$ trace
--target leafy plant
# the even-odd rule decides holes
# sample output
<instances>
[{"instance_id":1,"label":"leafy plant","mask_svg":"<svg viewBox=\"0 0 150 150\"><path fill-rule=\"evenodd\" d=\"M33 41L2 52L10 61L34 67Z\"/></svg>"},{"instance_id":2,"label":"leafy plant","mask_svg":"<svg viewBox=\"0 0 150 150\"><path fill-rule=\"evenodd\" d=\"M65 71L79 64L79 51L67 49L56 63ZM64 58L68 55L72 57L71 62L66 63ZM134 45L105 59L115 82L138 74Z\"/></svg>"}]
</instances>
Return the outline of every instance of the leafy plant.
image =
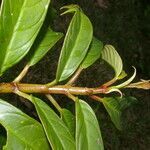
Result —
<instances>
[{"instance_id":1,"label":"leafy plant","mask_svg":"<svg viewBox=\"0 0 150 150\"><path fill-rule=\"evenodd\" d=\"M22 78L26 75L30 67L31 67L40 61L45 55L57 42L63 35L62 33L54 32L49 26L47 27L44 22L50 2L50 0L29 0L19 0L9 1L3 0L1 5L0 22L0 72L1 76L10 68L20 61L27 55L28 62L20 74L11 83L0 83L0 93L13 93L23 97L33 103L40 121L40 122L30 117L7 102L1 99L0 100L0 124L7 130L7 141L3 149L10 150L38 149L71 150L103 150L104 148L100 127L98 121L94 112L89 104L77 96L82 95L90 96L91 100L96 100L99 105L100 101L104 106L115 126L120 130L122 129L121 118L122 110L128 106L133 102L133 98L122 98L121 88L137 88L150 89L150 85L149 81L142 80L141 82L130 84L136 75L136 68L131 78L118 85L112 85L113 83L126 77L127 75L123 70L123 63L118 53L113 46L109 45L103 46L103 43L93 36L93 27L88 17L84 13L80 7L76 5L63 6L62 9L67 9L61 15L72 13L73 15L66 34L64 40L57 68L56 77L52 82L45 84L37 84L21 83ZM81 87L76 87L75 82L80 75L81 71L91 66L96 60L105 61L114 69L115 75L112 80L98 87L93 88ZM63 94L75 102L75 114L68 110L60 106L51 94ZM55 107L58 112L56 112L42 100L30 94L33 93L40 93L45 95ZM100 95L106 95L112 92L119 92L121 97L104 97ZM59 84L62 80L65 84Z\"/></svg>"}]
</instances>

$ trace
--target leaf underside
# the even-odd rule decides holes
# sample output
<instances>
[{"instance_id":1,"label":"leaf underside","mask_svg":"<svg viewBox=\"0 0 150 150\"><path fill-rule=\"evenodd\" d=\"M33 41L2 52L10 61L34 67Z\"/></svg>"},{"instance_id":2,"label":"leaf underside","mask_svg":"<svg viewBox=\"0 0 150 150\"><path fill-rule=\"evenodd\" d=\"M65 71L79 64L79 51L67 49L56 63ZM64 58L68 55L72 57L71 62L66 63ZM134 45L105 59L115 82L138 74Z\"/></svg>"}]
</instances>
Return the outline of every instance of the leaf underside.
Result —
<instances>
[{"instance_id":1,"label":"leaf underside","mask_svg":"<svg viewBox=\"0 0 150 150\"><path fill-rule=\"evenodd\" d=\"M123 66L121 58L118 53L112 45L105 45L103 50L102 51L102 59L106 61L111 67L112 65L113 70L114 68L115 74L115 78L119 78L117 77L121 74Z\"/></svg>"}]
</instances>

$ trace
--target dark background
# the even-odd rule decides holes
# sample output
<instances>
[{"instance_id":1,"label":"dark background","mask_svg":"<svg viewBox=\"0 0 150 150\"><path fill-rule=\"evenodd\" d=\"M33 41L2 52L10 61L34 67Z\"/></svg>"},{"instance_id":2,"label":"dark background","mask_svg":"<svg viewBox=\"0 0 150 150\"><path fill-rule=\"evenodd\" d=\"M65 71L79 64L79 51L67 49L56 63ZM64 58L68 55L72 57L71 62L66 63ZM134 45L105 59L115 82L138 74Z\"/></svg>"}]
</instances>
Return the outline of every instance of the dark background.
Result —
<instances>
[{"instance_id":1,"label":"dark background","mask_svg":"<svg viewBox=\"0 0 150 150\"><path fill-rule=\"evenodd\" d=\"M95 36L106 44L112 44L117 50L123 60L125 70L130 76L133 72L132 66L137 67L137 78L133 81L138 81L141 79L150 79L150 8L150 0L77 0L61 0L59 1L53 0L52 5L56 10L56 14L52 10L51 15L55 20L50 24L55 31L66 32L68 24L72 16L68 15L60 17L60 13L59 8L67 4L78 4L84 11L90 19L93 25ZM146 150L150 149L150 101L150 90L127 90L123 91L125 95L137 97L138 102L123 112L124 124L123 123L124 128L122 131L118 131L114 126L102 105L88 100L95 112L98 118L106 150ZM27 75L23 80L25 82L44 83L49 82L54 79L59 55L62 42L61 40L46 57L35 66L31 68L31 69ZM110 67L102 64L99 60L93 66L81 73L81 76L77 82L77 85L93 87L99 85L112 78L112 71ZM11 103L12 103L30 115L35 117L34 109L32 105L24 101L23 99L11 94L12 95L2 95L0 96L9 101L12 99ZM6 73L0 80L0 82L13 80L19 73L26 63L26 58L24 60L8 71ZM61 105L66 107L71 110L72 110L74 106L72 102L68 101L62 95L60 98L56 97ZM0 132L4 134L5 133L2 129Z\"/></svg>"}]
</instances>

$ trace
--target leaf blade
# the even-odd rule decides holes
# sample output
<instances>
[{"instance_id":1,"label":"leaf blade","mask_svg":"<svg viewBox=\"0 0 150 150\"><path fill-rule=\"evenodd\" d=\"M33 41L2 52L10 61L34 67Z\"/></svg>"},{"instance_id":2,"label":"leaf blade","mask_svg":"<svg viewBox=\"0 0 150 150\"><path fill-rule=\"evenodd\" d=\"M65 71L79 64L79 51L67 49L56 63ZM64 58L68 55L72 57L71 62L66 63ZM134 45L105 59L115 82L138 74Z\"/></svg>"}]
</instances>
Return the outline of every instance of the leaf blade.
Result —
<instances>
[{"instance_id":1,"label":"leaf blade","mask_svg":"<svg viewBox=\"0 0 150 150\"><path fill-rule=\"evenodd\" d=\"M121 110L119 101L115 98L110 97L110 98L107 97L106 99L106 97L102 99L102 102L110 117L112 121L117 128L117 129L121 130L122 129L121 118Z\"/></svg>"},{"instance_id":2,"label":"leaf blade","mask_svg":"<svg viewBox=\"0 0 150 150\"><path fill-rule=\"evenodd\" d=\"M112 45L105 45L103 50L102 51L102 59L106 61L111 67L112 65L113 70L114 68L115 74L115 78L119 78L117 77L121 74L123 66L121 58L118 53Z\"/></svg>"},{"instance_id":3,"label":"leaf blade","mask_svg":"<svg viewBox=\"0 0 150 150\"><path fill-rule=\"evenodd\" d=\"M94 113L91 107L85 102L81 100L76 100L76 148L79 150L85 149L88 150L104 150L103 142L102 140L101 133L99 127L98 122Z\"/></svg>"},{"instance_id":4,"label":"leaf blade","mask_svg":"<svg viewBox=\"0 0 150 150\"><path fill-rule=\"evenodd\" d=\"M17 150L15 149L23 150L27 148L28 149L39 150L43 148L43 147L47 150L49 150L49 145L48 143L42 127L40 123L33 119L28 116L13 106L6 102L0 99L0 123L6 128L7 132L7 142L4 148L6 149ZM37 141L38 139L38 143L37 145Z\"/></svg>"},{"instance_id":5,"label":"leaf blade","mask_svg":"<svg viewBox=\"0 0 150 150\"><path fill-rule=\"evenodd\" d=\"M45 29L44 28L46 27L43 27L43 30L41 30L38 37L37 38L37 39L33 45L32 49L31 47L32 54L30 54L30 57L28 65L31 66L35 65L38 62L43 58L46 54L58 41L58 39L59 41L61 37L62 39L63 34L61 33L55 32L50 29L51 28Z\"/></svg>"},{"instance_id":6,"label":"leaf blade","mask_svg":"<svg viewBox=\"0 0 150 150\"><path fill-rule=\"evenodd\" d=\"M82 11L77 10L74 14L74 15L70 23L69 27L67 31L61 52L57 69L56 78L57 81L61 81L65 80L74 73L76 69L77 69L84 58L86 54L91 41L93 32L92 25L90 21L86 15L81 12Z\"/></svg>"},{"instance_id":7,"label":"leaf blade","mask_svg":"<svg viewBox=\"0 0 150 150\"><path fill-rule=\"evenodd\" d=\"M96 60L100 58L101 52L103 47L103 43L94 37L93 37L91 45L86 56L81 65L81 68L85 69L93 64Z\"/></svg>"},{"instance_id":8,"label":"leaf blade","mask_svg":"<svg viewBox=\"0 0 150 150\"><path fill-rule=\"evenodd\" d=\"M68 110L63 108L61 111L61 116L62 120L68 128L73 137L75 136L75 116Z\"/></svg>"},{"instance_id":9,"label":"leaf blade","mask_svg":"<svg viewBox=\"0 0 150 150\"><path fill-rule=\"evenodd\" d=\"M35 97L32 97L33 102L36 108L38 114L43 126L48 139L52 148L53 149L57 149L64 150L62 149L69 150L75 150L75 145L74 140L71 134L68 129L64 124L63 122L49 106L45 103L39 99Z\"/></svg>"},{"instance_id":10,"label":"leaf blade","mask_svg":"<svg viewBox=\"0 0 150 150\"><path fill-rule=\"evenodd\" d=\"M3 0L2 3L0 18L0 38L1 44L0 49L1 53L0 58L0 75L1 75L9 68L18 62L27 54L37 35L44 21L50 0L40 0L42 1L34 0L29 1L27 0L23 0L5 1ZM31 18L33 19L28 19Z\"/></svg>"}]
</instances>

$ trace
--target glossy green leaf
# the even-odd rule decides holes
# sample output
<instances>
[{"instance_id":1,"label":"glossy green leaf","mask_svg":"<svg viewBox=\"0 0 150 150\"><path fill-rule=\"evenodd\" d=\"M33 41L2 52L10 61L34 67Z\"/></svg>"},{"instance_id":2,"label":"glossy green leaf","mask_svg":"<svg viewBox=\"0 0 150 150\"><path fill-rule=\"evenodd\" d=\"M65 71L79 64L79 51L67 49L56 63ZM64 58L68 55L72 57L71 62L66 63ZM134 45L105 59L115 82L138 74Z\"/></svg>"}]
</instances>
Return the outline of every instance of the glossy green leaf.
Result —
<instances>
[{"instance_id":1,"label":"glossy green leaf","mask_svg":"<svg viewBox=\"0 0 150 150\"><path fill-rule=\"evenodd\" d=\"M44 150L49 150L49 148L50 148L45 135L44 132L44 131L40 123L33 119L28 116L13 106L6 102L0 99L0 124L1 124L6 128L7 132L7 142L5 146L4 147L5 150L22 150L29 149L36 150L40 150L44 148Z\"/></svg>"},{"instance_id":2,"label":"glossy green leaf","mask_svg":"<svg viewBox=\"0 0 150 150\"><path fill-rule=\"evenodd\" d=\"M121 58L118 53L112 45L105 45L103 50L102 51L102 59L106 61L111 67L112 65L113 70L114 68L115 74L115 78L119 78L117 77L121 74L123 66Z\"/></svg>"},{"instance_id":3,"label":"glossy green leaf","mask_svg":"<svg viewBox=\"0 0 150 150\"><path fill-rule=\"evenodd\" d=\"M14 1L8 0L3 0L1 5L0 22L0 43L1 41L0 48L0 76L6 70L11 67L19 61L26 55L33 43L42 25L45 18L46 14L50 1L51 0L12 0Z\"/></svg>"},{"instance_id":4,"label":"glossy green leaf","mask_svg":"<svg viewBox=\"0 0 150 150\"><path fill-rule=\"evenodd\" d=\"M53 31L49 28L48 29L45 27L43 27L38 36L31 49L30 60L28 64L30 65L28 66L32 66L34 65L44 57L45 55L56 43L63 35L62 33L58 33Z\"/></svg>"},{"instance_id":5,"label":"glossy green leaf","mask_svg":"<svg viewBox=\"0 0 150 150\"><path fill-rule=\"evenodd\" d=\"M39 99L34 97L32 97L34 105L35 105L36 109L36 110L41 121L48 139L50 144L52 148L52 149L57 150L75 150L75 142L73 137L69 131L69 130L65 125L62 120L58 116L46 103Z\"/></svg>"},{"instance_id":6,"label":"glossy green leaf","mask_svg":"<svg viewBox=\"0 0 150 150\"><path fill-rule=\"evenodd\" d=\"M76 149L79 150L104 150L103 143L99 126L97 119L94 112L90 106L85 102L81 100L76 100Z\"/></svg>"},{"instance_id":7,"label":"glossy green leaf","mask_svg":"<svg viewBox=\"0 0 150 150\"><path fill-rule=\"evenodd\" d=\"M117 98L110 97L106 97L102 99L103 104L109 115L112 121L115 125L117 128L117 129L121 130L122 129L122 125L120 124L122 124L121 119L121 109L120 104Z\"/></svg>"},{"instance_id":8,"label":"glossy green leaf","mask_svg":"<svg viewBox=\"0 0 150 150\"><path fill-rule=\"evenodd\" d=\"M92 25L90 21L86 15L81 11L80 10L76 10L68 28L65 38L61 52L58 65L56 76L56 80L58 81L62 81L66 79L72 75L74 73L81 63L86 55L90 44L92 39L93 30Z\"/></svg>"},{"instance_id":9,"label":"glossy green leaf","mask_svg":"<svg viewBox=\"0 0 150 150\"><path fill-rule=\"evenodd\" d=\"M92 42L90 46L87 54L81 65L81 68L85 69L86 68L90 66L98 59L99 59L103 48L103 43L94 37L93 38Z\"/></svg>"},{"instance_id":10,"label":"glossy green leaf","mask_svg":"<svg viewBox=\"0 0 150 150\"><path fill-rule=\"evenodd\" d=\"M68 128L73 137L75 136L75 117L70 111L66 109L62 109L61 112L61 116L62 120Z\"/></svg>"}]
</instances>

